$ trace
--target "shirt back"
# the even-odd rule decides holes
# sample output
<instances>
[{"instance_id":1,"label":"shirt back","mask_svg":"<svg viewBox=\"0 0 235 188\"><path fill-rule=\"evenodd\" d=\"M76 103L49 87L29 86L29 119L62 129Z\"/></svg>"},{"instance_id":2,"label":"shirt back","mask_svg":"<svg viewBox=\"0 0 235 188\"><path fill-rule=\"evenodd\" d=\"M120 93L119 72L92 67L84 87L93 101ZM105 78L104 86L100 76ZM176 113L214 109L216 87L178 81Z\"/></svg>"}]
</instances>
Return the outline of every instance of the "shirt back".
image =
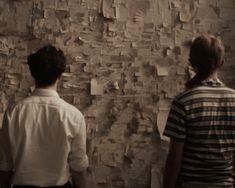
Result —
<instances>
[{"instance_id":1,"label":"shirt back","mask_svg":"<svg viewBox=\"0 0 235 188\"><path fill-rule=\"evenodd\" d=\"M229 186L233 185L233 171L235 144L235 91L226 87L221 84L212 85L208 84L191 89L176 97L172 104L164 134L174 139L184 143L183 159L180 174L180 176L184 181L194 183L216 185L224 185Z\"/></svg>"},{"instance_id":2,"label":"shirt back","mask_svg":"<svg viewBox=\"0 0 235 188\"><path fill-rule=\"evenodd\" d=\"M76 171L83 171L88 165L88 161L86 153L86 131L84 118L80 111L60 98L55 91L39 89L35 91L33 95L18 103L12 107L6 112L5 121L6 125L5 126L8 130L8 135L5 135L5 137L9 136L9 147L12 151L4 153L11 153L11 156L5 156L6 160L8 157L8 168L12 168L14 172L13 180L13 184L20 185L51 186L66 184L70 177L70 168ZM11 158L12 164L9 162Z\"/></svg>"}]
</instances>

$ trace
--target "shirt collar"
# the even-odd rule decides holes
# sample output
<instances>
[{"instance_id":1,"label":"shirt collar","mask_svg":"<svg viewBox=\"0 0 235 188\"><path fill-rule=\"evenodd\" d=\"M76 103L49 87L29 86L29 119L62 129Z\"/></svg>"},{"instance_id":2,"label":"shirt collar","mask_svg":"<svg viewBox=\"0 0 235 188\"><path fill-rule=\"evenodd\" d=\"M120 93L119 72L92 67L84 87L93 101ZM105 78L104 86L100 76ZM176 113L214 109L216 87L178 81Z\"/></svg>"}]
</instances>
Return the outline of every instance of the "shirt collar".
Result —
<instances>
[{"instance_id":1,"label":"shirt collar","mask_svg":"<svg viewBox=\"0 0 235 188\"><path fill-rule=\"evenodd\" d=\"M50 89L48 89L36 88L32 94L32 96L36 96L51 97L59 97L59 93L58 95L57 91Z\"/></svg>"},{"instance_id":2,"label":"shirt collar","mask_svg":"<svg viewBox=\"0 0 235 188\"><path fill-rule=\"evenodd\" d=\"M209 78L211 79L207 79L201 82L202 85L205 86L212 86L213 87L224 86L224 83L218 79L213 79Z\"/></svg>"}]
</instances>

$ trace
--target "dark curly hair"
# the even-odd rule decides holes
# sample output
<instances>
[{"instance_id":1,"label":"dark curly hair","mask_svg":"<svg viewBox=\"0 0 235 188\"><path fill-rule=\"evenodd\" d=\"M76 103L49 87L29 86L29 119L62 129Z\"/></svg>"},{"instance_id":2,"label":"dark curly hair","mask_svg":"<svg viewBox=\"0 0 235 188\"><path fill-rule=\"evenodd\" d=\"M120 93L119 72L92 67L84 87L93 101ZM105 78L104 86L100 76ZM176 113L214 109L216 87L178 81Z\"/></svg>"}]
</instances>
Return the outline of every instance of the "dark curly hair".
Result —
<instances>
[{"instance_id":1,"label":"dark curly hair","mask_svg":"<svg viewBox=\"0 0 235 188\"><path fill-rule=\"evenodd\" d=\"M61 75L65 70L66 66L66 60L64 54L62 50L58 49L51 45L49 45L40 49L36 52L29 55L27 64L28 63L31 74L34 78L37 86L42 87L50 86L51 85L55 83L56 81Z\"/></svg>"}]
</instances>

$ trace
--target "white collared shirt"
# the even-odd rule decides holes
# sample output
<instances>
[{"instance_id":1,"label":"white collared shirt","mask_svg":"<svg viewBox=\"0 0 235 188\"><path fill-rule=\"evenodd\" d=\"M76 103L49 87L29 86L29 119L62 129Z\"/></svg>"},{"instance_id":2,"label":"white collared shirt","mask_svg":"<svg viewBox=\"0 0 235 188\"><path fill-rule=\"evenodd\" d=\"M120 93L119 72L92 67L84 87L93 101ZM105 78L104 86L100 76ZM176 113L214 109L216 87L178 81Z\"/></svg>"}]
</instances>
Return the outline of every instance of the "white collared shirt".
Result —
<instances>
[{"instance_id":1,"label":"white collared shirt","mask_svg":"<svg viewBox=\"0 0 235 188\"><path fill-rule=\"evenodd\" d=\"M36 89L33 94L33 95L17 103L11 107L9 107L4 116L2 128L0 131L0 170L5 171L13 171L12 184L19 185L52 186L65 184L70 178L70 169L77 171L84 171L88 166L88 158L86 154L86 128L84 118L80 111L60 98L56 91L47 89Z\"/></svg>"}]
</instances>

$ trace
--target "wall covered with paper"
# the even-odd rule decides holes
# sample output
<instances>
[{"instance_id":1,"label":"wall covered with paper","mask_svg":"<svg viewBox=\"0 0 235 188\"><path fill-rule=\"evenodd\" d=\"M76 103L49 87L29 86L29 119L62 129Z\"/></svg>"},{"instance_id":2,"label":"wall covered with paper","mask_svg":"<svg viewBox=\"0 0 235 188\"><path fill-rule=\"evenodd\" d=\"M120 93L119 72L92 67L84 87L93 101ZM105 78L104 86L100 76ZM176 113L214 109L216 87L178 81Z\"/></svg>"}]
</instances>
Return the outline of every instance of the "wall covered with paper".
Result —
<instances>
[{"instance_id":1,"label":"wall covered with paper","mask_svg":"<svg viewBox=\"0 0 235 188\"><path fill-rule=\"evenodd\" d=\"M1 117L10 101L17 101L29 95L35 87L27 67L26 60L28 54L47 44L52 44L60 48L65 52L67 60L67 67L58 87L61 97L81 110L86 117L88 153L90 162L89 173L90 187L99 188L160 188L163 168L167 151L168 140L162 134L170 104L173 97L184 89L185 82L193 73L188 64L188 58L189 46L193 38L202 33L211 33L221 37L225 44L226 52L226 62L221 76L227 85L235 88L235 26L235 0L95 0L0 0L0 111Z\"/></svg>"}]
</instances>

